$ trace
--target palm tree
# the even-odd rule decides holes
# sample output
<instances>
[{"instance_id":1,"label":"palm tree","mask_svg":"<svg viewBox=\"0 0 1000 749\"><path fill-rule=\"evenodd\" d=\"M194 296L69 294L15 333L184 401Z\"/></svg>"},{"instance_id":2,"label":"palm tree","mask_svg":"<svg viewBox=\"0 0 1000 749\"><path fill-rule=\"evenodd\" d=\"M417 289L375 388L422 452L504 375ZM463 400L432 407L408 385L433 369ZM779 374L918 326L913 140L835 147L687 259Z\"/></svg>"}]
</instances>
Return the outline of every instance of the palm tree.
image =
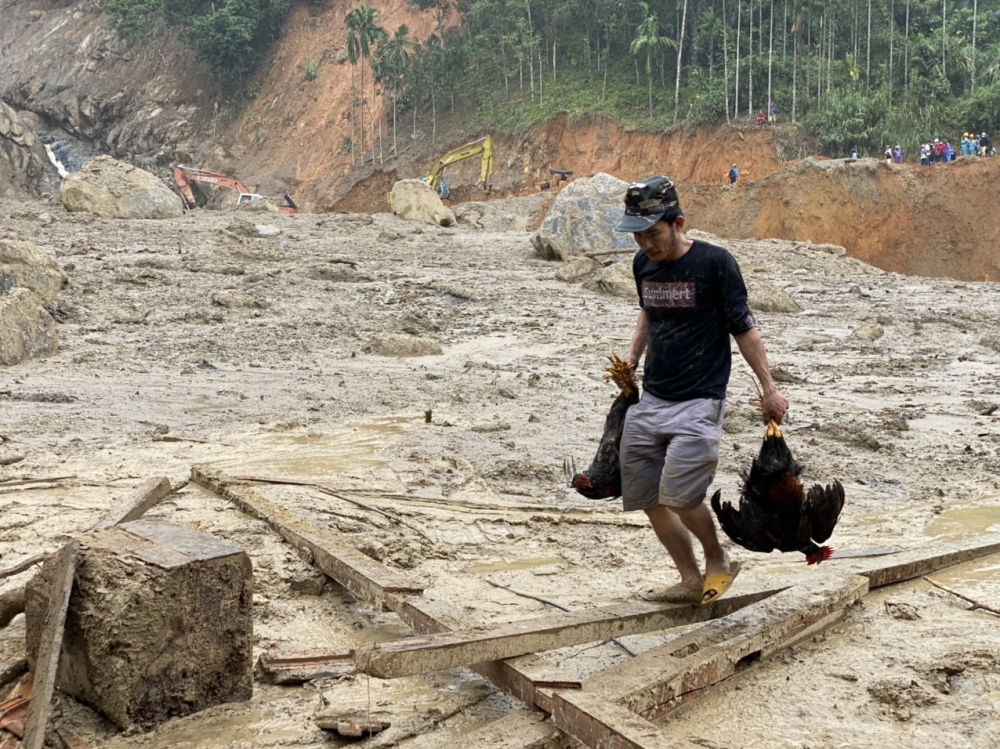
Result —
<instances>
[{"instance_id":1,"label":"palm tree","mask_svg":"<svg viewBox=\"0 0 1000 749\"><path fill-rule=\"evenodd\" d=\"M696 35L694 43L697 49L703 49L707 47L709 62L709 79L712 80L714 72L714 44L720 32L724 33L724 28L717 13L710 7L703 13L696 26Z\"/></svg>"},{"instance_id":2,"label":"palm tree","mask_svg":"<svg viewBox=\"0 0 1000 749\"><path fill-rule=\"evenodd\" d=\"M684 0L683 9L680 26L678 34L675 88L674 107L674 114L673 121L676 125L679 109L679 91L682 63L683 42L685 31L688 2Z\"/></svg>"},{"instance_id":3,"label":"palm tree","mask_svg":"<svg viewBox=\"0 0 1000 749\"><path fill-rule=\"evenodd\" d=\"M361 4L349 13L344 21L348 31L347 47L349 59L353 65L360 59L368 59L371 55L373 45L386 39L388 33L379 25L380 19L380 10ZM361 69L361 93L362 97L361 118L361 138L363 142L364 122L364 65ZM374 159L374 128L373 130L373 161Z\"/></svg>"},{"instance_id":4,"label":"palm tree","mask_svg":"<svg viewBox=\"0 0 1000 749\"><path fill-rule=\"evenodd\" d=\"M636 29L636 35L631 44L630 51L636 57L645 51L646 60L645 67L648 80L648 98L650 117L653 117L652 96L652 75L654 58L660 55L667 49L676 47L676 43L668 37L660 35L659 22L656 14L652 12L648 4L640 1L639 5L643 9L644 19Z\"/></svg>"},{"instance_id":5,"label":"palm tree","mask_svg":"<svg viewBox=\"0 0 1000 749\"><path fill-rule=\"evenodd\" d=\"M409 67L410 63L410 53L416 49L418 45L409 38L409 30L406 24L399 26L393 36L386 44L381 58L386 67L386 73L391 76L393 88L393 154L397 154L396 124L397 114L398 85Z\"/></svg>"}]
</instances>

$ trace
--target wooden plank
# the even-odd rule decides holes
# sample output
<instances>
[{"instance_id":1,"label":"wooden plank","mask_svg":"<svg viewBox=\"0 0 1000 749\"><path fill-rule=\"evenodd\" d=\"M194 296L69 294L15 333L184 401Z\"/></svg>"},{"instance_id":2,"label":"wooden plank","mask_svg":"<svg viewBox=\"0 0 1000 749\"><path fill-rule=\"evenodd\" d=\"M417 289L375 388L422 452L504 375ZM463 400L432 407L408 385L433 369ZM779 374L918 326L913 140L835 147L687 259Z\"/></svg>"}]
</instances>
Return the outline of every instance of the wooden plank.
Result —
<instances>
[{"instance_id":1,"label":"wooden plank","mask_svg":"<svg viewBox=\"0 0 1000 749\"><path fill-rule=\"evenodd\" d=\"M258 666L261 673L268 682L281 685L298 684L322 678L334 678L356 673L351 650L338 653L332 653L328 651L288 651L270 650L261 654L258 660Z\"/></svg>"},{"instance_id":2,"label":"wooden plank","mask_svg":"<svg viewBox=\"0 0 1000 749\"><path fill-rule=\"evenodd\" d=\"M1000 554L1000 534L991 534L974 538L943 548L933 546L893 555L891 560L865 563L846 569L869 578L869 585L872 589L917 578L938 570L996 554Z\"/></svg>"},{"instance_id":3,"label":"wooden plank","mask_svg":"<svg viewBox=\"0 0 1000 749\"><path fill-rule=\"evenodd\" d=\"M469 631L448 632L375 643L355 651L355 663L361 671L381 678L395 678L514 657L619 637L653 632L721 617L778 592L783 588L769 588L724 598L708 606L633 602L569 613L556 614Z\"/></svg>"},{"instance_id":4,"label":"wooden plank","mask_svg":"<svg viewBox=\"0 0 1000 749\"><path fill-rule=\"evenodd\" d=\"M867 580L859 575L829 575L812 581L807 585L796 586L738 611L726 618L705 625L697 631L642 654L627 662L607 670L584 682L584 690L595 692L652 720L665 714L686 700L779 649L790 640L816 623L863 597L868 591Z\"/></svg>"},{"instance_id":5,"label":"wooden plank","mask_svg":"<svg viewBox=\"0 0 1000 749\"><path fill-rule=\"evenodd\" d=\"M529 706L537 705L542 709L550 708L551 704L544 692L544 687L579 688L582 683L554 669L547 670L541 678L533 677L522 670L514 660L501 660L475 664L471 669L488 679L498 688ZM387 607L394 611L416 631L422 633L445 632L468 628L468 619L453 605L416 596L392 596L387 599Z\"/></svg>"},{"instance_id":6,"label":"wooden plank","mask_svg":"<svg viewBox=\"0 0 1000 749\"><path fill-rule=\"evenodd\" d=\"M390 593L421 593L422 586L393 572L383 565L353 548L340 545L334 533L314 525L291 512L265 499L248 487L240 485L221 472L197 466L192 468L192 481L229 500L244 512L265 522L290 544L309 555L312 564L343 586L357 598L380 608Z\"/></svg>"},{"instance_id":7,"label":"wooden plank","mask_svg":"<svg viewBox=\"0 0 1000 749\"><path fill-rule=\"evenodd\" d=\"M556 727L584 743L587 747L599 747L603 749L677 749L690 745L684 742L667 738L657 726L627 708L610 701L593 692L562 692L554 695L555 702L552 717Z\"/></svg>"},{"instance_id":8,"label":"wooden plank","mask_svg":"<svg viewBox=\"0 0 1000 749\"><path fill-rule=\"evenodd\" d=\"M527 709L520 709L488 724L461 737L461 745L481 749L542 749L559 736L559 731L550 723L545 720L545 714Z\"/></svg>"},{"instance_id":9,"label":"wooden plank","mask_svg":"<svg viewBox=\"0 0 1000 749\"><path fill-rule=\"evenodd\" d=\"M133 491L129 496L101 518L92 530L103 530L124 522L136 520L173 491L167 477L149 478Z\"/></svg>"},{"instance_id":10,"label":"wooden plank","mask_svg":"<svg viewBox=\"0 0 1000 749\"><path fill-rule=\"evenodd\" d=\"M53 579L52 596L43 627L35 660L35 673L33 695L26 722L22 749L42 749L45 741L46 728L51 710L59 657L61 652L65 620L73 587L76 568L79 560L81 545L80 540L73 540L53 555L46 563L54 565L56 573Z\"/></svg>"},{"instance_id":11,"label":"wooden plank","mask_svg":"<svg viewBox=\"0 0 1000 749\"><path fill-rule=\"evenodd\" d=\"M28 663L26 658L20 658L14 661L6 663L0 663L0 688L1 688L14 681L28 671Z\"/></svg>"}]
</instances>

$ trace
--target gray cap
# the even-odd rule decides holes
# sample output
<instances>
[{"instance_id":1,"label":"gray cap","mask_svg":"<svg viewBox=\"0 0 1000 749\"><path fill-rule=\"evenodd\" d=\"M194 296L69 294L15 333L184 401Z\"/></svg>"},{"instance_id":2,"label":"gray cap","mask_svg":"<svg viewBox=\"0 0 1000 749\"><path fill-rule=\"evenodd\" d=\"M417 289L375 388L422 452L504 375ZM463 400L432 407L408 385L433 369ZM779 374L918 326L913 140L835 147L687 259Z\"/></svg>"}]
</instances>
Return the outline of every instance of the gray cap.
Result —
<instances>
[{"instance_id":1,"label":"gray cap","mask_svg":"<svg viewBox=\"0 0 1000 749\"><path fill-rule=\"evenodd\" d=\"M627 188L625 196L625 212L622 219L615 228L615 231L636 233L647 230L667 214L681 215L681 211L674 183L667 176L656 176L632 184Z\"/></svg>"}]
</instances>

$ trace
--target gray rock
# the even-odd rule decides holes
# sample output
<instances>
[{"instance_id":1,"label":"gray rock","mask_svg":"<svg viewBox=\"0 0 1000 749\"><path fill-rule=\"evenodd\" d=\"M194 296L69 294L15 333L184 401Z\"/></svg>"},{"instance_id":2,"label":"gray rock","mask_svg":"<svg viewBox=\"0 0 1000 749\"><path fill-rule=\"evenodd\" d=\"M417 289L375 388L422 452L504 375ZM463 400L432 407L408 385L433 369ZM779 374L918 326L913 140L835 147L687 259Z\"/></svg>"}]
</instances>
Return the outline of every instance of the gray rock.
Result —
<instances>
[{"instance_id":1,"label":"gray rock","mask_svg":"<svg viewBox=\"0 0 1000 749\"><path fill-rule=\"evenodd\" d=\"M441 345L435 341L409 335L384 333L377 335L370 344L366 347L366 351L377 355L401 357L435 355L443 353Z\"/></svg>"},{"instance_id":2,"label":"gray rock","mask_svg":"<svg viewBox=\"0 0 1000 749\"><path fill-rule=\"evenodd\" d=\"M532 237L532 243L541 258L564 260L588 252L602 252L615 249L638 250L637 246L631 234L617 232L613 230L623 214L623 199L628 183L604 173L598 173L592 177L576 179L565 187L557 196L537 233Z\"/></svg>"},{"instance_id":3,"label":"gray rock","mask_svg":"<svg viewBox=\"0 0 1000 749\"><path fill-rule=\"evenodd\" d=\"M0 366L9 366L25 360L53 353L58 350L58 337L56 331L56 322L45 309L43 299L31 289L23 287L13 287L5 294L0 295Z\"/></svg>"},{"instance_id":4,"label":"gray rock","mask_svg":"<svg viewBox=\"0 0 1000 749\"><path fill-rule=\"evenodd\" d=\"M457 220L455 214L441 202L440 198L434 190L427 184L418 179L408 179L396 182L393 187L391 195L392 208L395 215L403 219L421 222L439 226L454 226Z\"/></svg>"},{"instance_id":5,"label":"gray rock","mask_svg":"<svg viewBox=\"0 0 1000 749\"><path fill-rule=\"evenodd\" d=\"M65 284L68 276L56 261L31 242L5 239L0 239L0 296L14 287L22 287L32 290L46 303L51 301Z\"/></svg>"},{"instance_id":6,"label":"gray rock","mask_svg":"<svg viewBox=\"0 0 1000 749\"><path fill-rule=\"evenodd\" d=\"M183 212L182 200L153 174L107 156L99 156L85 163L79 172L71 174L64 179L60 188L60 195L65 208L72 212L86 212L108 218L141 219L179 218Z\"/></svg>"}]
</instances>

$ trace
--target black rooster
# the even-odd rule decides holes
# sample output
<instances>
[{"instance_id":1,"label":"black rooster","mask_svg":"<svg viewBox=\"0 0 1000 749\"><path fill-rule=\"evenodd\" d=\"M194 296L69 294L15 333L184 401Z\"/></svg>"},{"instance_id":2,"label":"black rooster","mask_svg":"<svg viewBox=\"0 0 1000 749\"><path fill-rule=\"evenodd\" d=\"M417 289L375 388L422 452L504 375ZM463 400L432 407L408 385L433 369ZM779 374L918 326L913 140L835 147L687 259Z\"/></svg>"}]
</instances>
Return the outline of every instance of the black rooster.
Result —
<instances>
[{"instance_id":1,"label":"black rooster","mask_svg":"<svg viewBox=\"0 0 1000 749\"><path fill-rule=\"evenodd\" d=\"M627 364L617 356L613 355L608 360L612 363L605 370L621 390L613 403L605 421L604 431L596 454L589 468L583 473L576 473L575 460L564 461L564 471L569 486L573 487L583 496L590 499L611 499L621 495L621 477L619 451L627 410L639 400L638 388L634 380L634 367Z\"/></svg>"},{"instance_id":2,"label":"black rooster","mask_svg":"<svg viewBox=\"0 0 1000 749\"><path fill-rule=\"evenodd\" d=\"M743 485L738 509L721 500L721 491L717 491L710 501L723 530L732 541L749 550L767 553L777 549L782 552L801 551L810 565L829 559L833 551L829 546L818 546L830 537L839 518L845 499L843 486L836 480L826 487L816 484L806 494L800 479L802 468L794 459L776 423L772 420L768 425L762 447L748 474L742 472Z\"/></svg>"}]
</instances>

